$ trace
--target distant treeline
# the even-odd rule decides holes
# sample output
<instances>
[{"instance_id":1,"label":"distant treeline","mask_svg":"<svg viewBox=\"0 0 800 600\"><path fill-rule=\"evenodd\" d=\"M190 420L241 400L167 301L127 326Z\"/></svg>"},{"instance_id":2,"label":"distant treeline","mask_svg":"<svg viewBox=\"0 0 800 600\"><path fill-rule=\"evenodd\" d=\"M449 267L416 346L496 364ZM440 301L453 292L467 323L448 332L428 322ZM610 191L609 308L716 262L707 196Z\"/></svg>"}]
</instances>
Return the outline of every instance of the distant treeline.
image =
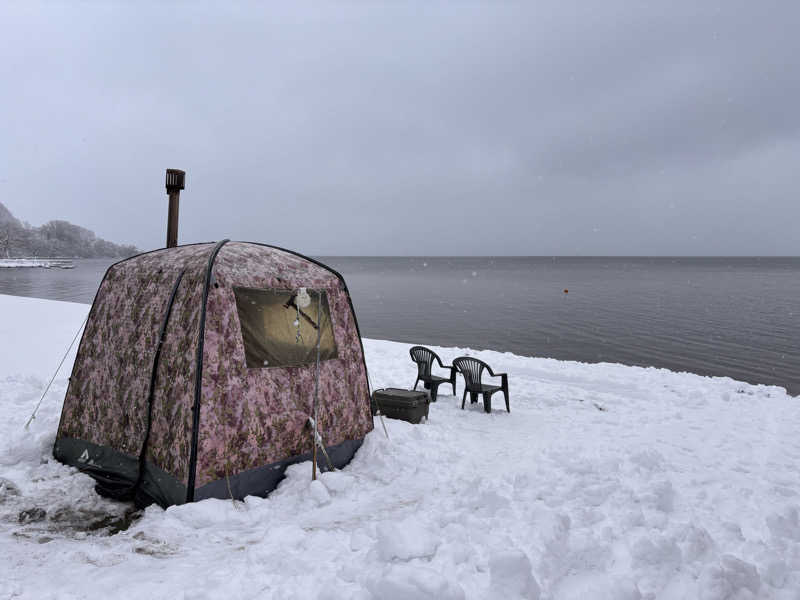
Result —
<instances>
[{"instance_id":1,"label":"distant treeline","mask_svg":"<svg viewBox=\"0 0 800 600\"><path fill-rule=\"evenodd\" d=\"M0 202L0 258L29 257L112 258L130 256L138 252L137 247L130 245L119 245L97 237L92 231L65 221L59 220L50 221L39 227L34 227L15 218L4 205Z\"/></svg>"}]
</instances>

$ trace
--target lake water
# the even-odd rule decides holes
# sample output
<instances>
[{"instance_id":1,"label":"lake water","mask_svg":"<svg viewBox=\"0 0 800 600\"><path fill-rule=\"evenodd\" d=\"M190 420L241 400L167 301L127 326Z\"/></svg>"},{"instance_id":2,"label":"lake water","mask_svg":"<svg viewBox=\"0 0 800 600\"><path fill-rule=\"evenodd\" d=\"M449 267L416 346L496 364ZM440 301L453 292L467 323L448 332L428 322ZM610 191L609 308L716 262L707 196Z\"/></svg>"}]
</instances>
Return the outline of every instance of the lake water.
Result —
<instances>
[{"instance_id":1,"label":"lake water","mask_svg":"<svg viewBox=\"0 0 800 600\"><path fill-rule=\"evenodd\" d=\"M590 362L615 362L730 377L748 382L781 385L795 395L800 394L800 258L465 258L414 258L331 257L320 259L342 273L348 282L363 336L407 342L501 350L518 354ZM82 260L71 270L25 269L0 269L0 293L91 303L109 260Z\"/></svg>"}]
</instances>

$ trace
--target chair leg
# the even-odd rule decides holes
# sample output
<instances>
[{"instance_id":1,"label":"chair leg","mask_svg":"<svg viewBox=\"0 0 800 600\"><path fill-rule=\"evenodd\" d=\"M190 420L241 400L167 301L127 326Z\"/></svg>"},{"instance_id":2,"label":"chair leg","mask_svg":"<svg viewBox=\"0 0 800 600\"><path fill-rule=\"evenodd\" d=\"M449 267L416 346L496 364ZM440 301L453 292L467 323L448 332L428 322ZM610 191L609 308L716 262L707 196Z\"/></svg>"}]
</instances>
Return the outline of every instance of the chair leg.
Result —
<instances>
[{"instance_id":1,"label":"chair leg","mask_svg":"<svg viewBox=\"0 0 800 600\"><path fill-rule=\"evenodd\" d=\"M430 396L431 402L436 402L437 400L438 388L438 384L431 384L430 387Z\"/></svg>"},{"instance_id":2,"label":"chair leg","mask_svg":"<svg viewBox=\"0 0 800 600\"><path fill-rule=\"evenodd\" d=\"M464 410L465 406L466 398L468 390L465 387L464 393L462 399L462 410Z\"/></svg>"},{"instance_id":3,"label":"chair leg","mask_svg":"<svg viewBox=\"0 0 800 600\"><path fill-rule=\"evenodd\" d=\"M455 396L457 394L456 389L456 381L455 376L453 376L450 382L452 386L452 394Z\"/></svg>"},{"instance_id":4,"label":"chair leg","mask_svg":"<svg viewBox=\"0 0 800 600\"><path fill-rule=\"evenodd\" d=\"M418 384L420 380L421 379L417 378L413 387L413 390L416 390Z\"/></svg>"},{"instance_id":5,"label":"chair leg","mask_svg":"<svg viewBox=\"0 0 800 600\"><path fill-rule=\"evenodd\" d=\"M510 413L509 397L509 393L507 389L504 389L503 391L505 399L505 403L506 407L508 413Z\"/></svg>"},{"instance_id":6,"label":"chair leg","mask_svg":"<svg viewBox=\"0 0 800 600\"><path fill-rule=\"evenodd\" d=\"M484 392L483 397L484 409L486 413L491 413L491 395L493 395L489 392Z\"/></svg>"},{"instance_id":7,"label":"chair leg","mask_svg":"<svg viewBox=\"0 0 800 600\"><path fill-rule=\"evenodd\" d=\"M477 403L478 399L478 392L470 392L471 405L472 404Z\"/></svg>"}]
</instances>

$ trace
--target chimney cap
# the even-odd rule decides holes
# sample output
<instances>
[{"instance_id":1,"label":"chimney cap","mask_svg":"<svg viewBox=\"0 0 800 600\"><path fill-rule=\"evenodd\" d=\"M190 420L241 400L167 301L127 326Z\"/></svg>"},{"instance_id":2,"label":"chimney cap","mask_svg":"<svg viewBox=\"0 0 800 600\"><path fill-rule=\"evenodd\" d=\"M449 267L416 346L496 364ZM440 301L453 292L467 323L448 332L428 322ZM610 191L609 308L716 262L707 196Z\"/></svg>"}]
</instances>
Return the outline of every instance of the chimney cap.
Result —
<instances>
[{"instance_id":1,"label":"chimney cap","mask_svg":"<svg viewBox=\"0 0 800 600\"><path fill-rule=\"evenodd\" d=\"M185 171L177 169L166 169L166 187L167 193L168 193L185 189Z\"/></svg>"}]
</instances>

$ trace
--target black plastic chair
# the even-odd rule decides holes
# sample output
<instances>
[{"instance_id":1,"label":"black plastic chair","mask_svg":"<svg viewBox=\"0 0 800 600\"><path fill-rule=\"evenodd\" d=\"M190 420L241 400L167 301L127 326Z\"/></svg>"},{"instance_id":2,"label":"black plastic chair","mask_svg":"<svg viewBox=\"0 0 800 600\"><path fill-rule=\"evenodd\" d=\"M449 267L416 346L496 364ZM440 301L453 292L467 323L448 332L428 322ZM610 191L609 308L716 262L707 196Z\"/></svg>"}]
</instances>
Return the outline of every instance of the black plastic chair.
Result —
<instances>
[{"instance_id":1,"label":"black plastic chair","mask_svg":"<svg viewBox=\"0 0 800 600\"><path fill-rule=\"evenodd\" d=\"M489 365L478 359L471 357L464 356L456 358L453 362L454 367L463 375L465 382L465 388L462 400L462 411L465 406L466 396L469 392L471 399L471 403L476 403L478 394L482 394L485 413L491 413L491 396L498 391L502 391L505 398L506 409L510 413L508 382L508 376L504 373L494 373ZM482 374L485 369L491 377L501 377L501 386L484 384L481 382Z\"/></svg>"},{"instance_id":2,"label":"black plastic chair","mask_svg":"<svg viewBox=\"0 0 800 600\"><path fill-rule=\"evenodd\" d=\"M413 389L415 389L420 381L424 382L424 387L430 391L431 401L434 402L437 400L438 387L443 383L447 383L451 384L454 396L456 393L456 369L450 365L444 365L438 355L430 349L420 346L415 346L410 349L411 360L416 363L418 370L418 374ZM450 373L449 377L445 377L437 376L432 374L432 367L435 360L442 369L449 369Z\"/></svg>"}]
</instances>

